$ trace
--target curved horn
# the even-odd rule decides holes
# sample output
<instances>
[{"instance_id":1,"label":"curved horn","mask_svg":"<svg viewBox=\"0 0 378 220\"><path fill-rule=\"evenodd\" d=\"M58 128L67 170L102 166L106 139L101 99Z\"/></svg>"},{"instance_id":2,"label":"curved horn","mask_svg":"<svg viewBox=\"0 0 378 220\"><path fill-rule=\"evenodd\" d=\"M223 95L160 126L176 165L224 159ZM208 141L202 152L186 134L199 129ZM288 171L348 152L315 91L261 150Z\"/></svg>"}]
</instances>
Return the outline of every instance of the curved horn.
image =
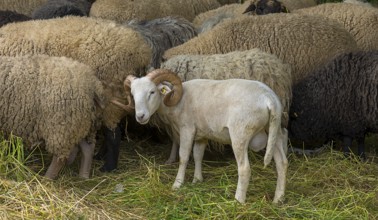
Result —
<instances>
[{"instance_id":1,"label":"curved horn","mask_svg":"<svg viewBox=\"0 0 378 220\"><path fill-rule=\"evenodd\" d=\"M124 104L115 99L112 99L110 102L121 108L130 113L134 112L134 110L133 106L127 105Z\"/></svg>"},{"instance_id":2,"label":"curved horn","mask_svg":"<svg viewBox=\"0 0 378 220\"><path fill-rule=\"evenodd\" d=\"M134 102L132 98L131 91L131 83L136 77L133 75L128 75L126 79L124 81L124 87L126 95L127 101L128 101L128 105L124 105L122 108L128 111L127 109L134 109ZM120 105L118 106L122 107ZM113 103L115 104L114 101Z\"/></svg>"},{"instance_id":3,"label":"curved horn","mask_svg":"<svg viewBox=\"0 0 378 220\"><path fill-rule=\"evenodd\" d=\"M157 85L164 81L166 81L172 84L173 86L172 90L164 96L164 104L167 106L173 106L178 104L182 97L183 91L181 79L173 72L169 70L165 69L156 69L145 76L149 78Z\"/></svg>"}]
</instances>

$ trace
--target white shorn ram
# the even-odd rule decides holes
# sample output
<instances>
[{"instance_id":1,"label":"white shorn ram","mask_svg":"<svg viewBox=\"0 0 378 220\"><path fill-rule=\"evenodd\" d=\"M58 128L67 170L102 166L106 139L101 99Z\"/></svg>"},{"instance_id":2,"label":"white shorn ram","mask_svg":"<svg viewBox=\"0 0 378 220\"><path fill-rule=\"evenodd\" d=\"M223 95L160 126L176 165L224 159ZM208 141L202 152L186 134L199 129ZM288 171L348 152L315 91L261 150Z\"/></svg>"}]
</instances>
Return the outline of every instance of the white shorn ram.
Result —
<instances>
[{"instance_id":1,"label":"white shorn ram","mask_svg":"<svg viewBox=\"0 0 378 220\"><path fill-rule=\"evenodd\" d=\"M179 157L180 155L180 163L178 173L172 189L178 189L184 181L186 167L193 147L193 155L195 163L194 177L193 182L202 181L202 161L205 148L209 139L224 144L231 144L236 158L238 169L238 183L235 197L240 203L245 203L246 195L250 178L250 168L248 156L248 148L257 151L267 148L264 159L264 165L268 166L273 156L278 174L274 203L281 201L284 195L288 162L286 157L287 147L287 130L281 127L281 120L283 109L278 97L269 87L262 83L257 81L239 79L221 80L206 80L202 79L192 80L182 83L175 73L164 69L156 69L140 79L133 76L128 76L124 83L127 95L132 95L134 99L136 120L141 124L146 124L151 120L159 120L160 125L168 126L172 131L172 140L180 143Z\"/></svg>"}]
</instances>

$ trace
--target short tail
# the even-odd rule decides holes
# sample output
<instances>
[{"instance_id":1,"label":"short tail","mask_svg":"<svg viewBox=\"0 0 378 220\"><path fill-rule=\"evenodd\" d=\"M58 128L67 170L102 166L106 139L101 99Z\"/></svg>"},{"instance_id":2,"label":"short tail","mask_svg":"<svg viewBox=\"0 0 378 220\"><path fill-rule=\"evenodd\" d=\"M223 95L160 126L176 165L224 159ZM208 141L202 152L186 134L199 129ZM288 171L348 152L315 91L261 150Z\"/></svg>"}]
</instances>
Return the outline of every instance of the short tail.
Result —
<instances>
[{"instance_id":1,"label":"short tail","mask_svg":"<svg viewBox=\"0 0 378 220\"><path fill-rule=\"evenodd\" d=\"M264 158L264 167L265 167L270 164L271 161L273 156L276 144L280 131L281 127L282 107L281 105L276 105L270 101L270 105L268 106L270 114L268 139L267 143L266 152Z\"/></svg>"}]
</instances>

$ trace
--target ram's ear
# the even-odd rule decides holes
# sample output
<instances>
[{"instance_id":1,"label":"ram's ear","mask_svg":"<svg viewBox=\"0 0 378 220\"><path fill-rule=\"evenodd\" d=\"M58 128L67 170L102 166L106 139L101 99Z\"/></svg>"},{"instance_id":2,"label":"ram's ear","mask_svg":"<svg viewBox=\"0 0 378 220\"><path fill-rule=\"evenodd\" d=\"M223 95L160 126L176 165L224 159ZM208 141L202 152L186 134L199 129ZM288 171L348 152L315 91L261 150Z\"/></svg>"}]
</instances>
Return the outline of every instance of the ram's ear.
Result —
<instances>
[{"instance_id":1,"label":"ram's ear","mask_svg":"<svg viewBox=\"0 0 378 220\"><path fill-rule=\"evenodd\" d=\"M165 95L169 93L170 91L171 93L171 88L167 85L161 83L157 86L159 91L162 95Z\"/></svg>"}]
</instances>

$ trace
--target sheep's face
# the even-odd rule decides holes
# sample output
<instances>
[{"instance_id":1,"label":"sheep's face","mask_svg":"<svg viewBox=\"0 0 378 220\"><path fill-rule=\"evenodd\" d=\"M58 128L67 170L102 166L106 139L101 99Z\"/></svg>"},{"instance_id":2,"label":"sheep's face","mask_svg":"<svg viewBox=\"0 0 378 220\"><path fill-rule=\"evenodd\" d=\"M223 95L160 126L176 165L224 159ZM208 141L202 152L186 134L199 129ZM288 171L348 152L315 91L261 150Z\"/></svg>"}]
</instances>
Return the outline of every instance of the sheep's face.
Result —
<instances>
[{"instance_id":1,"label":"sheep's face","mask_svg":"<svg viewBox=\"0 0 378 220\"><path fill-rule=\"evenodd\" d=\"M157 85L149 79L145 77L133 80L131 84L131 93L133 97L135 104L135 116L138 123L143 124L147 124L151 116L156 112L159 107L162 100L162 96Z\"/></svg>"}]
</instances>

